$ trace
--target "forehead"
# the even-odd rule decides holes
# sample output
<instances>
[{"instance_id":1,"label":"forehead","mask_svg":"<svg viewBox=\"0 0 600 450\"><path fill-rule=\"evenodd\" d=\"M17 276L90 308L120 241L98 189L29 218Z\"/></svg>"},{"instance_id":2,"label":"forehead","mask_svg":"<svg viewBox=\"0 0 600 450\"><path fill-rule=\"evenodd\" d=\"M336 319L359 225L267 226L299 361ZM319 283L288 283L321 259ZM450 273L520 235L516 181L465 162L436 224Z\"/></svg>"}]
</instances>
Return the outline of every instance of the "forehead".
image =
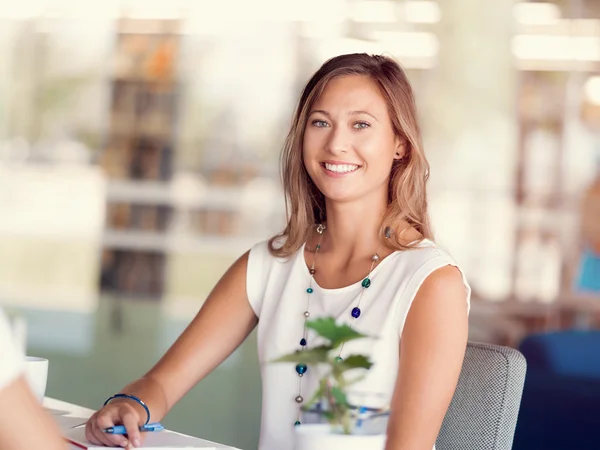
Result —
<instances>
[{"instance_id":1,"label":"forehead","mask_svg":"<svg viewBox=\"0 0 600 450\"><path fill-rule=\"evenodd\" d=\"M338 110L343 111L347 111L364 110L372 113L387 114L387 105L377 84L370 78L366 76L356 75L343 76L336 77L329 81L321 95L315 103L313 109L321 109L333 112Z\"/></svg>"}]
</instances>

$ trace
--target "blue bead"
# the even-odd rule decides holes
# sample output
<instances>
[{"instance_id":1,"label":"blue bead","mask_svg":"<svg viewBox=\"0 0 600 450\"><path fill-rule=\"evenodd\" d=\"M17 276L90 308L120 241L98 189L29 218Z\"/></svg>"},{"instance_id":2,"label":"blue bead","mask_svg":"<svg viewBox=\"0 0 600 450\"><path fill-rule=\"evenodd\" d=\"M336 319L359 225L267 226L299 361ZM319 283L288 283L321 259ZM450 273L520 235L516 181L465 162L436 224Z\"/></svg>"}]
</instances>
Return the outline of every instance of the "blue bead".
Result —
<instances>
[{"instance_id":1,"label":"blue bead","mask_svg":"<svg viewBox=\"0 0 600 450\"><path fill-rule=\"evenodd\" d=\"M307 342L305 338L302 338L300 342L301 347L302 346L306 346L307 344Z\"/></svg>"},{"instance_id":2,"label":"blue bead","mask_svg":"<svg viewBox=\"0 0 600 450\"><path fill-rule=\"evenodd\" d=\"M312 293L313 293L313 289L311 288L307 288L307 290L306 290L309 294Z\"/></svg>"},{"instance_id":3,"label":"blue bead","mask_svg":"<svg viewBox=\"0 0 600 450\"><path fill-rule=\"evenodd\" d=\"M358 318L360 316L361 312L361 311L358 307L354 307L351 313L351 314L353 318Z\"/></svg>"},{"instance_id":4,"label":"blue bead","mask_svg":"<svg viewBox=\"0 0 600 450\"><path fill-rule=\"evenodd\" d=\"M338 355L335 359L335 361L339 363L339 362L343 362L343 358L339 356Z\"/></svg>"},{"instance_id":5,"label":"blue bead","mask_svg":"<svg viewBox=\"0 0 600 450\"><path fill-rule=\"evenodd\" d=\"M371 282L369 278L368 277L364 279L362 283L362 287L367 288L369 288L371 284Z\"/></svg>"},{"instance_id":6,"label":"blue bead","mask_svg":"<svg viewBox=\"0 0 600 450\"><path fill-rule=\"evenodd\" d=\"M299 426L301 423L298 419L294 424L294 426Z\"/></svg>"},{"instance_id":7,"label":"blue bead","mask_svg":"<svg viewBox=\"0 0 600 450\"><path fill-rule=\"evenodd\" d=\"M302 375L302 374L306 373L307 369L307 366L304 364L297 364L296 369L296 371L297 373Z\"/></svg>"}]
</instances>

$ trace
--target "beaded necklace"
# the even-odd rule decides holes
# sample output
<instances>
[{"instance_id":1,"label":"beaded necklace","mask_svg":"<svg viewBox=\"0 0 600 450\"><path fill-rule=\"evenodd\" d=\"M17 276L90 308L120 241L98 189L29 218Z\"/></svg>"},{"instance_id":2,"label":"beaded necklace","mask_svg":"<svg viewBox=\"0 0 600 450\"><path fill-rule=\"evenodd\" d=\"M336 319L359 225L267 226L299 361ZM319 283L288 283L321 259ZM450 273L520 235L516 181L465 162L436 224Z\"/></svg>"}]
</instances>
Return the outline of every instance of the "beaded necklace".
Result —
<instances>
[{"instance_id":1,"label":"beaded necklace","mask_svg":"<svg viewBox=\"0 0 600 450\"><path fill-rule=\"evenodd\" d=\"M306 290L306 309L304 313L304 320L303 335L300 341L300 346L302 351L307 350L307 328L306 324L310 316L310 298L314 291L313 285L314 281L314 276L316 272L315 265L318 253L321 247L321 242L326 226L320 223L316 229L319 236L312 262L309 270L310 276L309 286ZM360 304L365 290L371 286L371 281L370 277L375 265L380 259L379 253L381 246L371 258L371 265L368 273L361 283L362 288L357 304L351 311L352 321L349 326L352 327L354 321L360 317L361 313ZM297 426L301 424L300 420L301 406L304 400L302 393L302 377L307 372L308 368L306 364L297 364L295 368L298 377L298 394L295 398L295 401L298 405L297 419L294 425ZM342 344L335 360L339 362L343 361L342 352L345 344ZM385 228L385 238L389 240L391 233L390 226Z\"/></svg>"}]
</instances>

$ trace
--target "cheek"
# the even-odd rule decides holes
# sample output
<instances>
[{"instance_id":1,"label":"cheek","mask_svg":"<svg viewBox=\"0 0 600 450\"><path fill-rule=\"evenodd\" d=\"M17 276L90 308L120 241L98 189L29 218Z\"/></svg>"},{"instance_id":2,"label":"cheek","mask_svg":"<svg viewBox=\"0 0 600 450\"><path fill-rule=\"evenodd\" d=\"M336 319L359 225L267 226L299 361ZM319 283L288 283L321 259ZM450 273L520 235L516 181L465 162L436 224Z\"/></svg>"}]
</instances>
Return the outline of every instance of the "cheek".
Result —
<instances>
[{"instance_id":1,"label":"cheek","mask_svg":"<svg viewBox=\"0 0 600 450\"><path fill-rule=\"evenodd\" d=\"M317 138L314 133L307 132L304 136L302 150L302 152L305 162L310 162L311 157L313 157L318 153L319 147L319 143Z\"/></svg>"},{"instance_id":2,"label":"cheek","mask_svg":"<svg viewBox=\"0 0 600 450\"><path fill-rule=\"evenodd\" d=\"M306 146L313 146L316 139L316 135L312 129L307 128L305 131L303 138L304 144Z\"/></svg>"},{"instance_id":3,"label":"cheek","mask_svg":"<svg viewBox=\"0 0 600 450\"><path fill-rule=\"evenodd\" d=\"M361 156L367 163L367 164L373 168L377 167L377 168L390 166L394 157L395 152L395 148L392 141L391 143L389 139L381 138L376 139L366 139L356 147L361 148Z\"/></svg>"}]
</instances>

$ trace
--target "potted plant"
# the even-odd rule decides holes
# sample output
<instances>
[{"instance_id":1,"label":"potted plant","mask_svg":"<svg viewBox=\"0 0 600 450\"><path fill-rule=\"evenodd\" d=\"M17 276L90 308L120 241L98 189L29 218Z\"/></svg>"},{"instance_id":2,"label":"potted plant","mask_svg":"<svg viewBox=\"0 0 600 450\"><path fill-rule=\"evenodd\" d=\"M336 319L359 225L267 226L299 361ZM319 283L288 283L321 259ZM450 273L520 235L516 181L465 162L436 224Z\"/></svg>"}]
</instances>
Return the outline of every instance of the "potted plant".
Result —
<instances>
[{"instance_id":1,"label":"potted plant","mask_svg":"<svg viewBox=\"0 0 600 450\"><path fill-rule=\"evenodd\" d=\"M384 450L386 436L384 432L371 433L357 426L360 422L360 417L357 417L357 409L348 402L348 387L364 378L366 372L350 379L349 372L367 371L373 366L368 357L360 354L350 354L343 358L339 357L339 348L348 341L367 337L345 324L337 324L334 318L329 317L306 321L306 327L315 331L322 344L305 350L300 350L278 358L273 362L291 362L314 368L318 367L327 369L319 380L318 388L314 394L303 406L303 410L308 411L316 402L325 403L326 407L318 412L326 419L329 424L303 424L295 427L294 450L352 450L364 449Z\"/></svg>"}]
</instances>

